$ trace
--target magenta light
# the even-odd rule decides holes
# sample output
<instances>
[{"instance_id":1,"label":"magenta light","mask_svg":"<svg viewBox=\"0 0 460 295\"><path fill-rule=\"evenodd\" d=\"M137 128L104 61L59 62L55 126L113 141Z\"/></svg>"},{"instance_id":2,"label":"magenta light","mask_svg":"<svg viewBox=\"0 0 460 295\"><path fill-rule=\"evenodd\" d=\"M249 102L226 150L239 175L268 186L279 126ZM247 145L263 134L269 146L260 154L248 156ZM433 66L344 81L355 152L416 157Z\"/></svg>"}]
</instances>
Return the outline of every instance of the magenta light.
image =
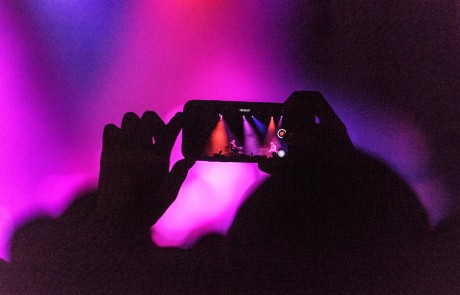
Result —
<instances>
[{"instance_id":1,"label":"magenta light","mask_svg":"<svg viewBox=\"0 0 460 295\"><path fill-rule=\"evenodd\" d=\"M327 87L317 88L306 80L307 74L297 70L298 62L290 50L279 50L290 38L289 26L279 25L289 23L292 14L287 5L272 7L266 3L222 1L144 1L128 4L116 18L117 30L112 30L110 44L100 39L107 53L97 72L84 73L89 80L81 90L71 77L79 72L66 61L69 55L59 55L70 47L65 38L53 38L55 30L40 29L31 16L24 22L23 4L12 10L9 5L0 5L0 152L0 257L7 258L7 247L13 228L38 212L56 216L62 212L82 185L88 183L94 187L97 181L104 125L108 123L120 124L123 115L130 110L139 114L147 110L154 110L167 120L190 99L241 100L282 102L292 91L302 89L320 89L345 123L355 145L383 158L408 181L419 195L434 219L440 219L444 211L442 182L435 180L429 182L417 176L426 173L428 166L429 145L418 129L402 119L366 105L346 103L343 94L329 93ZM191 171L176 201L152 229L152 237L159 245L179 245L191 243L200 235L210 232L226 232L239 205L267 175L259 171L256 164L227 164L199 162ZM47 15L50 24L65 22L58 10ZM77 88L85 99L76 103L67 96ZM57 29L63 35L88 34L71 27L68 31ZM172 162L181 158L179 139L173 151ZM73 122L71 131L64 128ZM97 14L92 19L103 21ZM110 21L103 27L112 27ZM79 59L87 60L83 54Z\"/></svg>"},{"instance_id":2,"label":"magenta light","mask_svg":"<svg viewBox=\"0 0 460 295\"><path fill-rule=\"evenodd\" d=\"M258 155L259 153L260 148L258 135L251 125L246 119L243 115L244 120L243 120L244 142L244 153L247 155Z\"/></svg>"},{"instance_id":3,"label":"magenta light","mask_svg":"<svg viewBox=\"0 0 460 295\"><path fill-rule=\"evenodd\" d=\"M152 228L152 238L159 246L186 246L191 244L204 234L211 232L225 234L232 222L237 209L247 196L251 193L250 188L256 187L269 176L260 171L255 164L198 162L189 172L188 176L176 200ZM173 149L171 157L172 163L183 157L180 151L181 137L179 137Z\"/></svg>"}]
</instances>

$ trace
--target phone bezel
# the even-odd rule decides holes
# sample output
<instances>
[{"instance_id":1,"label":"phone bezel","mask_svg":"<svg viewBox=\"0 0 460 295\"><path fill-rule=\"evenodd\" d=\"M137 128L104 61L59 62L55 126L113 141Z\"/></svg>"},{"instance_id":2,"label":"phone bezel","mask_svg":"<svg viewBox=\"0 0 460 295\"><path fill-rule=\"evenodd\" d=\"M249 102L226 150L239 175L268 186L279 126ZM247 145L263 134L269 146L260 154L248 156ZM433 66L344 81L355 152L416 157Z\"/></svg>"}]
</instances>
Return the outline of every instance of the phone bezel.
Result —
<instances>
[{"instance_id":1,"label":"phone bezel","mask_svg":"<svg viewBox=\"0 0 460 295\"><path fill-rule=\"evenodd\" d=\"M281 116L283 113L283 103L267 102L228 101L216 100L189 100L184 106L183 114L184 118L184 122L182 134L182 153L185 158L187 158L199 161L220 162L259 163L265 161L272 161L276 159L280 160L284 158L247 157L206 157L198 156L196 149L197 144L194 136L197 134L193 132L197 126L196 119L200 116L204 116L210 113L219 113L219 110L226 111L230 109L235 112L240 111L242 115L247 114L248 116L259 113L263 113L272 110L274 114ZM250 110L246 112L240 110Z\"/></svg>"}]
</instances>

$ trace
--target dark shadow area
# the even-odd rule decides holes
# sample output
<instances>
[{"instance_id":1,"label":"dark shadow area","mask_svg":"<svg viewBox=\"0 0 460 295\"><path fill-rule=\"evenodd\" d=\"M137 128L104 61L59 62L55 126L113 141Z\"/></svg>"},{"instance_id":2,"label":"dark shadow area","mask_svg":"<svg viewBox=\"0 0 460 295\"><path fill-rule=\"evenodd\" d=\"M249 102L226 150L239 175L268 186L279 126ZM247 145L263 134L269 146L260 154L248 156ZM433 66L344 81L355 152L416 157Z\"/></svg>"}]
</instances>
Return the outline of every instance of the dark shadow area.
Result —
<instances>
[{"instance_id":1,"label":"dark shadow area","mask_svg":"<svg viewBox=\"0 0 460 295\"><path fill-rule=\"evenodd\" d=\"M146 233L120 230L112 220L104 220L92 215L96 206L96 193L92 192L80 196L59 219L41 218L29 223L15 233L12 248L10 269L5 277L6 293L21 294L45 293L50 294L112 293L121 294L186 294L195 293L222 294L272 293L281 294L328 293L370 294L400 292L412 282L406 281L407 275L400 266L405 264L407 273L413 272L410 260L415 253L422 253L419 247L425 243L429 232L427 216L416 197L398 176L377 160L358 152L345 163L311 167L289 173L274 175L255 192L241 208L227 237L209 236L202 238L192 249L186 250L155 247Z\"/></svg>"},{"instance_id":2,"label":"dark shadow area","mask_svg":"<svg viewBox=\"0 0 460 295\"><path fill-rule=\"evenodd\" d=\"M56 219L44 217L31 221L15 232L11 248L11 263L0 261L0 294L460 294L460 213L455 212L430 230L426 212L413 192L401 177L381 162L352 148L351 141L345 154L343 145L349 139L344 124L327 124L339 118L330 113L320 118L318 126L305 120L292 128L306 129L311 138L300 135L293 142L299 145L289 149L290 155L298 161L287 169L277 168L270 179L254 192L241 207L227 236L207 235L190 249L157 248L151 241L148 226L162 214L172 200L162 200L161 184L168 183L172 199L176 196L188 170L182 166L182 177L168 179L170 150L181 127L179 123L166 125L157 115L150 113L140 118L132 112L124 117L121 128L111 125L105 128L99 194L91 191L79 197L62 216ZM419 180L440 180L446 188L446 196L429 196L433 198L453 198L458 196L460 158L458 150L460 136L459 121L459 5L451 0L439 4L435 1L377 2L327 0L311 2L307 15L305 5L299 1L288 25L292 41L283 48L291 53L299 74L340 92L350 105L365 110L368 104L412 124L423 134L427 144L427 170ZM298 113L303 110L295 105L290 108ZM152 134L156 136L152 147ZM305 161L309 157L318 161ZM363 110L362 116L370 116Z\"/></svg>"},{"instance_id":3,"label":"dark shadow area","mask_svg":"<svg viewBox=\"0 0 460 295\"><path fill-rule=\"evenodd\" d=\"M273 290L278 294L297 293L302 294L307 289L313 294L327 293L356 294L386 294L399 291L397 284L404 284L395 274L396 264L425 240L429 231L426 213L416 197L399 177L378 161L359 153L345 163L308 167L304 170L274 176L257 191L242 207L229 234L229 243L237 255L233 256L241 284L240 292L246 289Z\"/></svg>"}]
</instances>

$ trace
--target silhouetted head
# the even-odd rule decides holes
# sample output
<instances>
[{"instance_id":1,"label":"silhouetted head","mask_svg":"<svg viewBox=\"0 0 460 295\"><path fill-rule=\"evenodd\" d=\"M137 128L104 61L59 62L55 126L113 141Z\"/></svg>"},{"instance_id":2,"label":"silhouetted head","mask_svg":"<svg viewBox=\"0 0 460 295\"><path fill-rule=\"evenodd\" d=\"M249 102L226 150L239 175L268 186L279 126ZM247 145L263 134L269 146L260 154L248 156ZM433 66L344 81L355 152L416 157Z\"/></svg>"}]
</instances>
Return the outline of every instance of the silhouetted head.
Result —
<instances>
[{"instance_id":1,"label":"silhouetted head","mask_svg":"<svg viewBox=\"0 0 460 295\"><path fill-rule=\"evenodd\" d=\"M460 155L457 150L460 145L460 62L460 37L458 5L455 1L419 1L364 3L360 1L312 1L294 13L291 28L291 35L301 37L293 41L292 48L306 48L301 51L293 51L293 56L311 79L322 89L329 91L340 104L347 106L360 117L368 131L383 129L393 138L386 149L400 152L399 163L392 164L403 168L405 176L429 206L437 199L447 204L460 192Z\"/></svg>"},{"instance_id":2,"label":"silhouetted head","mask_svg":"<svg viewBox=\"0 0 460 295\"><path fill-rule=\"evenodd\" d=\"M354 156L343 162L330 162L319 165L306 166L297 170L275 174L254 193L241 208L229 233L229 240L238 272L245 273L241 276L250 285L257 282L268 280L278 292L294 291L296 286L318 286L319 290L330 290L338 291L344 288L353 293L362 293L353 288L363 287L365 291L378 290L388 282L396 261L402 257L425 238L429 229L428 219L424 209L412 191L399 176L381 162L357 152Z\"/></svg>"}]
</instances>

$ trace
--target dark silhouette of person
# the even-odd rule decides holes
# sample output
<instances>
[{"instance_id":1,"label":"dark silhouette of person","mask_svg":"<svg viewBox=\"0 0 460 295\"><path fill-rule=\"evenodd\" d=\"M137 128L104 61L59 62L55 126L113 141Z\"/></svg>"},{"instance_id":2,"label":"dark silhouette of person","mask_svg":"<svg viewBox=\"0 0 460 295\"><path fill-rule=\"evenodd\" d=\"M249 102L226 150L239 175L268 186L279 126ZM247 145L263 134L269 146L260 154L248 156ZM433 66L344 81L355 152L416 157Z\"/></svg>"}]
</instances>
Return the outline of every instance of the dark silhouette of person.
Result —
<instances>
[{"instance_id":1,"label":"dark silhouette of person","mask_svg":"<svg viewBox=\"0 0 460 295\"><path fill-rule=\"evenodd\" d=\"M318 92L295 92L287 101L284 108L289 115L284 116L289 146L287 159L292 156L288 162L264 162L259 166L263 170L272 173L272 177L257 190L240 209L228 236L232 257L242 292L246 289L262 291L270 290L277 294L295 293L330 294L385 294L397 292L401 279L394 276L397 263L425 239L429 228L426 214L415 195L399 177L381 162L354 149L343 124ZM315 114L320 118L320 124L314 122Z\"/></svg>"},{"instance_id":2,"label":"dark silhouette of person","mask_svg":"<svg viewBox=\"0 0 460 295\"><path fill-rule=\"evenodd\" d=\"M153 157L146 151L162 147L143 146L148 133L142 125L148 117L156 128L171 130L175 124L164 125L152 114L140 119L131 113L119 129L114 126L107 128L104 134L104 152L101 164L101 183L99 193L93 192L81 197L59 219L41 218L30 222L15 233L11 251L11 263L1 266L0 291L5 294L61 293L164 293L168 294L215 293L372 294L460 294L459 213L452 214L429 233L426 215L412 192L398 175L381 162L351 147L343 125L330 110L321 116L320 125L312 126L312 111L306 109L307 121L291 122L289 155L291 163L262 163L260 168L273 174L242 206L226 238L208 235L189 250L155 248L147 234L148 228L172 200L174 193L158 194L161 185L172 181L170 188L177 188L192 163L183 160L176 168L177 177L170 177L163 164L145 165L148 159L166 161L167 157ZM339 89L350 105L365 105L362 101L414 123L428 137L430 174L423 177L440 177L454 198L458 195L459 90L458 27L458 4L453 1L364 2L328 0L324 1L308 1L308 9L300 2L293 4L298 10L290 15L290 23L284 24L292 37L282 48L292 53L292 68L297 74L315 79L324 88ZM316 98L312 108L319 113L330 108ZM156 179L149 183L136 175L145 173ZM309 104L296 97L300 109ZM156 169L154 173L142 170L147 166Z\"/></svg>"},{"instance_id":3,"label":"dark silhouette of person","mask_svg":"<svg viewBox=\"0 0 460 295\"><path fill-rule=\"evenodd\" d=\"M163 258L162 263L155 264L155 257L150 255L153 245L150 239L150 226L159 218L174 199L187 172L190 165L189 161L180 161L168 172L171 148L180 129L180 115L176 116L167 126L154 112L146 112L141 119L133 113L125 114L120 129L114 125L107 125L104 131L100 177L98 191L79 198L75 204L69 208L65 214L56 220L44 217L34 221L17 231L14 236L11 252L11 269L7 279L8 292L17 294L38 293L140 293L145 286L145 276L150 276L153 269L159 275L163 273L164 263L172 263ZM149 283L157 290L161 290L161 285L155 283L155 279ZM166 278L175 278L170 271ZM154 136L156 144L151 144Z\"/></svg>"},{"instance_id":4,"label":"dark silhouette of person","mask_svg":"<svg viewBox=\"0 0 460 295\"><path fill-rule=\"evenodd\" d=\"M34 221L17 231L13 240L11 260L4 286L6 292L16 294L39 293L56 294L107 293L125 294L256 293L384 293L397 290L402 281L393 277L397 265L413 247L421 242L429 229L426 214L414 195L399 177L380 162L355 150L343 124L318 92L295 92L285 103L287 137L290 160L265 162L259 165L262 170L272 173L272 177L255 192L241 208L227 237L212 235L203 238L189 250L154 247L150 239L150 226L159 218L174 199L193 161L181 160L168 172L170 151L181 126L181 114L176 115L167 126L154 112L147 112L140 118L131 112L125 115L120 128L108 124L104 130L99 189L80 198L58 219L42 218ZM320 124L313 123L315 114L320 118ZM287 118L304 118L292 121Z\"/></svg>"}]
</instances>

